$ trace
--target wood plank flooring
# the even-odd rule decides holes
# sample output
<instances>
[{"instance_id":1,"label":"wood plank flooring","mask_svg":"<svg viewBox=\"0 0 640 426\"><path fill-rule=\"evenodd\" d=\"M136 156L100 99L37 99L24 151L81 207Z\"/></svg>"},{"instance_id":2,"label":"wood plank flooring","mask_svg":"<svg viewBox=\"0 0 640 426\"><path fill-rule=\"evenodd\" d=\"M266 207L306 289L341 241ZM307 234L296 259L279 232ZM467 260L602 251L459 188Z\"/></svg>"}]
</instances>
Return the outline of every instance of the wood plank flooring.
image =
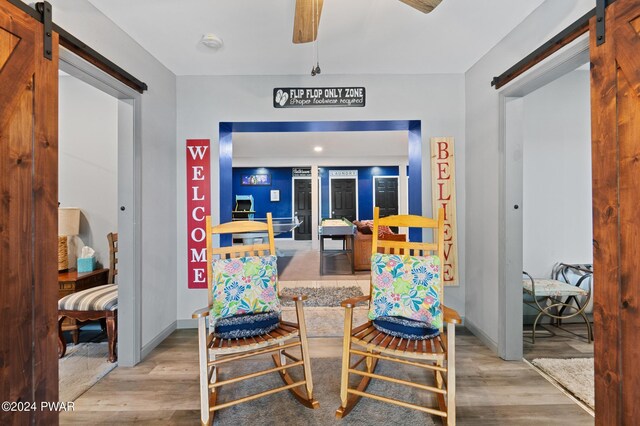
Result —
<instances>
[{"instance_id":1,"label":"wood plank flooring","mask_svg":"<svg viewBox=\"0 0 640 426\"><path fill-rule=\"evenodd\" d=\"M531 326L525 326L525 335L523 339L523 344L524 358L531 361L536 358L573 358L594 357L594 343L588 343L586 338L587 334L586 326L583 322L575 323L564 323L560 328L549 324L543 325L544 329L551 331L555 336L546 338L543 329L539 325L536 334L536 344L531 344L531 335L527 330L531 330Z\"/></svg>"},{"instance_id":2,"label":"wood plank flooring","mask_svg":"<svg viewBox=\"0 0 640 426\"><path fill-rule=\"evenodd\" d=\"M176 331L160 345L138 366L130 368L118 367L78 399L75 404L75 412L61 413L60 424L102 425L115 424L193 425L199 422L199 407L196 330L186 329ZM538 425L542 424L589 425L594 423L593 418L522 361L508 362L499 359L474 336L461 327L457 333L457 400L459 425ZM310 345L312 359L318 357L339 357L341 352L341 338L311 338ZM308 419L292 419L288 426L309 424ZM349 424L347 420L335 420L334 425ZM338 407L340 401L336 401L332 410ZM398 425L402 420L394 419ZM384 411L384 403L379 408ZM336 371L327 374L340 374Z\"/></svg>"}]
</instances>

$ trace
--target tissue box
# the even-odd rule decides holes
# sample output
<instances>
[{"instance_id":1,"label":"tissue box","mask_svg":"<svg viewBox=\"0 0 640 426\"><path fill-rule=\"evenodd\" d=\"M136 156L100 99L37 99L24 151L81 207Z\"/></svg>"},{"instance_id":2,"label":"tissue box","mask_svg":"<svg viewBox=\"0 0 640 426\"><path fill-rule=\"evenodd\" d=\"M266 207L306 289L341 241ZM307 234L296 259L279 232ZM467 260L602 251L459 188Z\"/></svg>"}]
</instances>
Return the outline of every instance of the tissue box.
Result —
<instances>
[{"instance_id":1,"label":"tissue box","mask_svg":"<svg viewBox=\"0 0 640 426\"><path fill-rule=\"evenodd\" d=\"M95 257L91 257L89 258L78 258L77 261L77 272L79 273L90 272L94 270L95 266Z\"/></svg>"}]
</instances>

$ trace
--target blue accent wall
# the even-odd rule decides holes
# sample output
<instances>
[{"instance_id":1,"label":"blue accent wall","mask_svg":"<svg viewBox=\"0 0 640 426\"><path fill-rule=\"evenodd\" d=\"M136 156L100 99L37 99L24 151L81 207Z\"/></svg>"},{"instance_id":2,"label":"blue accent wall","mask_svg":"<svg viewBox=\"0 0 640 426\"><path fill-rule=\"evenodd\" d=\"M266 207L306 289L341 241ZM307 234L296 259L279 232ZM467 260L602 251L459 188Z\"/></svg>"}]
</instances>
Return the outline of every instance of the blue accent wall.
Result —
<instances>
[{"instance_id":1,"label":"blue accent wall","mask_svg":"<svg viewBox=\"0 0 640 426\"><path fill-rule=\"evenodd\" d=\"M231 221L232 201L226 194L233 189L228 179L232 174L232 135L236 132L317 132L344 131L397 131L404 130L408 131L409 165L409 180L408 184L409 214L422 215L422 199L421 176L422 172L421 155L421 147L422 141L420 120L378 120L374 121L312 121L290 122L219 122L219 182L220 192L219 197L221 222ZM422 241L422 236L420 230L410 230L410 241ZM230 239L222 235L220 244L225 245L230 244Z\"/></svg>"},{"instance_id":2,"label":"blue accent wall","mask_svg":"<svg viewBox=\"0 0 640 426\"><path fill-rule=\"evenodd\" d=\"M330 196L329 185L329 170L357 170L358 174L358 220L366 220L373 219L373 176L399 176L399 170L397 166L375 166L371 167L325 167L319 168L319 172L321 189L321 218L330 218L329 203Z\"/></svg>"},{"instance_id":3,"label":"blue accent wall","mask_svg":"<svg viewBox=\"0 0 640 426\"><path fill-rule=\"evenodd\" d=\"M229 196L231 200L232 210L235 208L235 195L252 195L254 200L255 218L265 218L267 213L271 211L273 218L292 218L292 168L232 168L232 192ZM271 185L260 186L258 185L254 186L242 185L241 180L242 175L250 175L253 174L271 174ZM280 201L276 202L270 201L270 190L280 190ZM292 238L292 233L282 233L275 238Z\"/></svg>"}]
</instances>

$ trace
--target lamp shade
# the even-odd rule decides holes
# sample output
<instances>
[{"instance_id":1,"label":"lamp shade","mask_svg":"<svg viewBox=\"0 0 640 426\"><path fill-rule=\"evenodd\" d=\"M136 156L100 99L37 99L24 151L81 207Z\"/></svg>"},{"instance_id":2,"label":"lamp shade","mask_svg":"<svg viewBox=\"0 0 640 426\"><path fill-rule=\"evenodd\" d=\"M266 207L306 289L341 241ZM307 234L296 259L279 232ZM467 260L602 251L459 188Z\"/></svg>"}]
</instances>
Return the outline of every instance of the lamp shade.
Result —
<instances>
[{"instance_id":1,"label":"lamp shade","mask_svg":"<svg viewBox=\"0 0 640 426\"><path fill-rule=\"evenodd\" d=\"M75 207L69 207L67 208L58 208L58 235L68 236L69 235L79 235L80 217L80 209Z\"/></svg>"}]
</instances>

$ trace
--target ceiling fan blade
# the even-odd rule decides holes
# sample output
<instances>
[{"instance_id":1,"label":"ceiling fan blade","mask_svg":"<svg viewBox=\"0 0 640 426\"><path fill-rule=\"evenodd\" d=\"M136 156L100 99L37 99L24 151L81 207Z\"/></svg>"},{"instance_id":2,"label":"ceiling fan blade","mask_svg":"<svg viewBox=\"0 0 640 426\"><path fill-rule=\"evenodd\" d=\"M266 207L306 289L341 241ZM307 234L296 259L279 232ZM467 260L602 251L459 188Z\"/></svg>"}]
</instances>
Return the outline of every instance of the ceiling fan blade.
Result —
<instances>
[{"instance_id":1,"label":"ceiling fan blade","mask_svg":"<svg viewBox=\"0 0 640 426\"><path fill-rule=\"evenodd\" d=\"M424 13L428 13L430 12L441 3L442 0L399 0L402 2Z\"/></svg>"},{"instance_id":2,"label":"ceiling fan blade","mask_svg":"<svg viewBox=\"0 0 640 426\"><path fill-rule=\"evenodd\" d=\"M293 34L293 43L302 43L313 42L317 38L319 22L324 0L296 0Z\"/></svg>"}]
</instances>

